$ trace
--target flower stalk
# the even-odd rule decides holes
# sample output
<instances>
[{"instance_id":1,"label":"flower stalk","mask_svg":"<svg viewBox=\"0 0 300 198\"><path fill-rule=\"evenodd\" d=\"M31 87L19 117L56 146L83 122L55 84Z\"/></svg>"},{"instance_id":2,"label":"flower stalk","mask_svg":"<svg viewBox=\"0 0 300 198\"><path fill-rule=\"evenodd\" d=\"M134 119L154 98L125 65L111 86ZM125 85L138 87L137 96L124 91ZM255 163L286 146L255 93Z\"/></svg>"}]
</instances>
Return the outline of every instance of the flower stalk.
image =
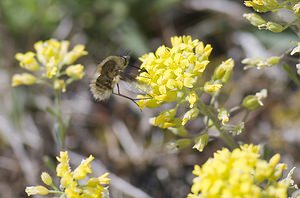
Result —
<instances>
[{"instance_id":1,"label":"flower stalk","mask_svg":"<svg viewBox=\"0 0 300 198\"><path fill-rule=\"evenodd\" d=\"M209 119L213 122L213 126L215 126L217 130L218 130L220 134L220 138L232 149L239 147L239 146L235 141L231 135L226 131L223 129L222 128L217 117L211 110L209 106L202 102L202 100L198 100L197 102L197 106L204 115L208 117L208 119Z\"/></svg>"}]
</instances>

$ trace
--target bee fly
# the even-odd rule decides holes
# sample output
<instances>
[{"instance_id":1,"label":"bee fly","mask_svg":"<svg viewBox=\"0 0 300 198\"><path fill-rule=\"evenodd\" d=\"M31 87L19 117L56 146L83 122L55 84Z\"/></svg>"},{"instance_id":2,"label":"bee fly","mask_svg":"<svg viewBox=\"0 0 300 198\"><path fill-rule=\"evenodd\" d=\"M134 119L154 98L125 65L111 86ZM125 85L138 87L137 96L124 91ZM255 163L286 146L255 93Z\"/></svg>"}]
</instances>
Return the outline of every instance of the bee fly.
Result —
<instances>
[{"instance_id":1,"label":"bee fly","mask_svg":"<svg viewBox=\"0 0 300 198\"><path fill-rule=\"evenodd\" d=\"M102 101L107 99L113 94L115 94L128 99L132 101L136 104L137 104L135 100L139 100L137 99L133 99L120 93L119 84L118 84L120 80L134 80L134 78L125 75L124 71L128 65L129 61L129 56L110 56L106 58L99 64L98 64L95 72L90 84L90 89L94 98L97 100ZM117 86L117 93L113 92L115 86Z\"/></svg>"}]
</instances>

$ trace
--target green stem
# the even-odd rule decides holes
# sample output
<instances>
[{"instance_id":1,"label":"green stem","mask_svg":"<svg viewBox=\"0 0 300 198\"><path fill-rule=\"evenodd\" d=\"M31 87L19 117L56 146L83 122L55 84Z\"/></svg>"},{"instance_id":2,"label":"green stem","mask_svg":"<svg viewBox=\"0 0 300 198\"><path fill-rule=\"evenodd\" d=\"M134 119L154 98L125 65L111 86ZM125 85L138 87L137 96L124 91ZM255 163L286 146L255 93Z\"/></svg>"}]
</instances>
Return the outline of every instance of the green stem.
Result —
<instances>
[{"instance_id":1,"label":"green stem","mask_svg":"<svg viewBox=\"0 0 300 198\"><path fill-rule=\"evenodd\" d=\"M248 117L248 116L250 112L251 111L247 110L242 120L242 122L245 122Z\"/></svg>"},{"instance_id":2,"label":"green stem","mask_svg":"<svg viewBox=\"0 0 300 198\"><path fill-rule=\"evenodd\" d=\"M198 100L198 103L197 103L200 110L200 111L212 121L214 125L220 133L220 138L232 149L237 148L238 146L238 145L234 140L230 134L223 129L222 128L220 125L218 120L216 116L209 108L209 107L200 100Z\"/></svg>"},{"instance_id":3,"label":"green stem","mask_svg":"<svg viewBox=\"0 0 300 198\"><path fill-rule=\"evenodd\" d=\"M61 102L61 92L58 90L56 90L55 93L55 103L56 115L55 117L58 125L58 129L56 131L57 134L55 135L57 136L60 149L60 150L65 148L65 142L66 126L63 119L62 115Z\"/></svg>"},{"instance_id":4,"label":"green stem","mask_svg":"<svg viewBox=\"0 0 300 198\"><path fill-rule=\"evenodd\" d=\"M283 67L286 72L290 78L298 87L299 89L300 87L300 80L298 76L293 70L289 64L285 63L284 65L283 63Z\"/></svg>"},{"instance_id":5,"label":"green stem","mask_svg":"<svg viewBox=\"0 0 300 198\"><path fill-rule=\"evenodd\" d=\"M49 190L49 193L58 194L64 194L64 192L55 190Z\"/></svg>"},{"instance_id":6,"label":"green stem","mask_svg":"<svg viewBox=\"0 0 300 198\"><path fill-rule=\"evenodd\" d=\"M240 110L241 108L241 106L234 106L236 107L231 107L233 108L229 109L229 113L231 114L236 112Z\"/></svg>"},{"instance_id":7,"label":"green stem","mask_svg":"<svg viewBox=\"0 0 300 198\"><path fill-rule=\"evenodd\" d=\"M52 183L51 187L55 190L53 191L59 191L60 192L58 187L54 186L56 185Z\"/></svg>"}]
</instances>

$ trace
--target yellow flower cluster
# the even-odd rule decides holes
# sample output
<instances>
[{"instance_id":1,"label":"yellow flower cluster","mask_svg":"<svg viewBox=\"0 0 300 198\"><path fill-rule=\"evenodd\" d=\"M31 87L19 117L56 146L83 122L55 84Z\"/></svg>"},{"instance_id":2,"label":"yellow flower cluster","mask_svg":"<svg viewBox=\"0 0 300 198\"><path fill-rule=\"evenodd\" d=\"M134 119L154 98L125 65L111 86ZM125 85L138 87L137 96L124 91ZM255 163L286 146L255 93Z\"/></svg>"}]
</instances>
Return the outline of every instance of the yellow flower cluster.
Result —
<instances>
[{"instance_id":1,"label":"yellow flower cluster","mask_svg":"<svg viewBox=\"0 0 300 198\"><path fill-rule=\"evenodd\" d=\"M280 155L278 154L274 155L269 161L261 160L259 152L261 147L254 145L244 145L239 148L235 149L231 152L225 148L214 153L214 158L209 159L201 166L195 165L193 174L197 176L193 181L193 184L191 188L191 193L187 196L190 198L204 198L227 197L262 198L260 197L271 198L287 198L287 190L291 183L291 179L281 179L283 170L287 168L285 164L279 163L280 159Z\"/></svg>"},{"instance_id":2,"label":"yellow flower cluster","mask_svg":"<svg viewBox=\"0 0 300 198\"><path fill-rule=\"evenodd\" d=\"M155 53L150 53L143 55L140 59L142 63L141 67L143 72L137 77L137 81L149 88L145 91L148 95L139 95L138 98L141 99L138 103L141 108L147 107L150 108L155 108L165 103L176 102L177 104L175 108L161 112L159 116L151 119L151 123L162 128L178 128L185 125L190 120L197 118L200 112L196 105L200 98L199 98L198 94L203 91L211 95L218 93L222 86L228 81L231 76L234 65L234 61L231 59L226 60L216 68L210 81L205 82L203 83L200 78L202 74L205 70L209 62L209 56L213 48L209 44L205 45L197 39L193 40L191 36L176 36L171 38L172 47L160 46ZM190 109L180 118L176 117L178 107L181 105L185 106L186 102Z\"/></svg>"},{"instance_id":3,"label":"yellow flower cluster","mask_svg":"<svg viewBox=\"0 0 300 198\"><path fill-rule=\"evenodd\" d=\"M107 178L108 172L97 178L88 178L84 184L81 180L85 179L88 174L92 173L91 166L91 162L94 158L93 156L89 156L87 159L83 160L79 166L73 171L70 169L68 152L66 151L64 152L60 152L60 156L56 158L59 162L56 169L57 175L60 179L60 189L57 188L53 183L52 179L50 175L46 173L42 173L41 178L44 184L53 188L53 190L50 190L43 186L35 186L27 187L25 191L29 195L27 196L34 195L46 195L50 193L57 194L64 194L68 198L102 198L107 191L107 187L103 186L109 184L109 178Z\"/></svg>"},{"instance_id":4,"label":"yellow flower cluster","mask_svg":"<svg viewBox=\"0 0 300 198\"><path fill-rule=\"evenodd\" d=\"M64 91L67 84L71 83L73 80L77 80L82 78L84 74L84 67L80 64L72 65L76 60L82 56L88 54L84 49L84 45L77 45L69 52L69 47L70 43L67 41L60 41L53 39L51 39L44 42L40 41L34 44L34 48L36 52L17 53L15 57L19 62L20 66L21 67L31 72L34 72L38 75L34 75L27 73L19 74L15 74L12 79L12 86L27 85L31 85L37 83L42 83L49 84L47 80L51 82L50 85L56 90ZM67 75L69 78L65 83L65 79L60 79L63 75Z\"/></svg>"},{"instance_id":5,"label":"yellow flower cluster","mask_svg":"<svg viewBox=\"0 0 300 198\"><path fill-rule=\"evenodd\" d=\"M149 85L150 89L147 93L153 98L145 100L140 100L138 104L139 104L141 108L148 107L153 108L159 106L165 102L171 102L181 100L186 100L185 98L189 95L190 91L195 85L198 79L201 75L209 62L208 58L212 50L211 45L205 45L197 39L192 40L191 36L186 36L178 37L176 36L171 38L172 47L170 48L163 45L158 48L155 53L150 53L143 55L140 59L142 62L141 68L147 72L142 72L137 78L140 82ZM149 96L137 96L140 98L149 98ZM188 99L189 102L191 99Z\"/></svg>"}]
</instances>

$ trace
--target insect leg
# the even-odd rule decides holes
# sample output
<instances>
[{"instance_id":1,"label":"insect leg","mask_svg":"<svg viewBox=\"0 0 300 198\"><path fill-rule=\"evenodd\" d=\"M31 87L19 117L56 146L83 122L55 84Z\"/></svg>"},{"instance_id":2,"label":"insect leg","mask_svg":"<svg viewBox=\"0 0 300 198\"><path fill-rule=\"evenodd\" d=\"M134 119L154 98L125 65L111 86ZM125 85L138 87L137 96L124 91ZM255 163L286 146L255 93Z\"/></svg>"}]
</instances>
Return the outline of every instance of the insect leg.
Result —
<instances>
[{"instance_id":1,"label":"insect leg","mask_svg":"<svg viewBox=\"0 0 300 198\"><path fill-rule=\"evenodd\" d=\"M117 84L117 89L118 93L116 93L112 92L112 94L120 96L124 98L128 99L137 105L141 112L142 110L139 106L135 100L137 99L134 99L120 93L120 90L118 82Z\"/></svg>"},{"instance_id":2,"label":"insect leg","mask_svg":"<svg viewBox=\"0 0 300 198\"><path fill-rule=\"evenodd\" d=\"M130 98L131 100L136 101L150 99L154 98L149 94L148 94L145 92L144 91L145 95L151 96L148 98L132 98L126 96L128 99ZM124 96L126 95L121 94L120 91L119 85L117 82L117 89L118 93L117 94L113 93L116 95ZM141 91L143 91L142 89Z\"/></svg>"}]
</instances>

